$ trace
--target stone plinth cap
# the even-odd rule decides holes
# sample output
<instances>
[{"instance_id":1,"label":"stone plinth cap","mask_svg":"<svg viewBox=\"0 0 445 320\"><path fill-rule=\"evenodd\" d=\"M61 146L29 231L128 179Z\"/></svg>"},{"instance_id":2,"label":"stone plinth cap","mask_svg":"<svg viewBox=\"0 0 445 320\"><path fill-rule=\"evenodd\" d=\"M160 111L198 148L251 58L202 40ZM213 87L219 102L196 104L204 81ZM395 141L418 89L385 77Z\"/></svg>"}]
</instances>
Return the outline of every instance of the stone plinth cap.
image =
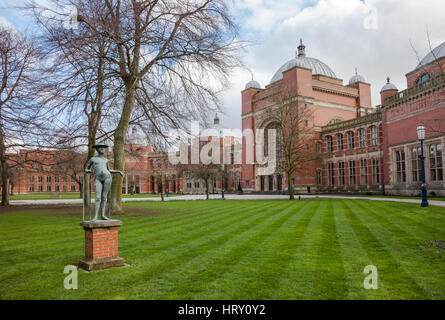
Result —
<instances>
[{"instance_id":1,"label":"stone plinth cap","mask_svg":"<svg viewBox=\"0 0 445 320\"><path fill-rule=\"evenodd\" d=\"M80 224L82 227L90 229L102 228L119 227L123 224L122 221L118 220L98 220L94 221L82 221Z\"/></svg>"}]
</instances>

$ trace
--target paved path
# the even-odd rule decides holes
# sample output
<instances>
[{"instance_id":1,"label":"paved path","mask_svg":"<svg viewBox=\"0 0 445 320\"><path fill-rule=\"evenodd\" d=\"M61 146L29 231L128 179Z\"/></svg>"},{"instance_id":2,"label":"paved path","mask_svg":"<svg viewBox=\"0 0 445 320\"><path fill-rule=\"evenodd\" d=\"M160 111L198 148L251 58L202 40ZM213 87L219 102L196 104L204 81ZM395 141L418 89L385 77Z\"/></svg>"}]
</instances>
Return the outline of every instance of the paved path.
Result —
<instances>
[{"instance_id":1,"label":"paved path","mask_svg":"<svg viewBox=\"0 0 445 320\"><path fill-rule=\"evenodd\" d=\"M410 203L420 204L421 200L419 199L404 199L388 198L347 196L335 195L302 195L301 199L310 198L325 198L348 199L373 200L374 201L388 201ZM48 199L46 200L10 200L10 205L38 205L61 204L81 204L83 199ZM232 194L225 195L225 199L230 200L245 200L266 199L288 199L288 196L284 195L273 195L251 194L240 195ZM166 201L181 200L204 200L206 195L183 195L181 196L174 196L165 198ZM148 197L146 198L123 198L122 201L125 202L148 201L161 201L161 197ZM445 201L432 200L428 201L430 205L445 207ZM210 199L221 199L221 195L210 195Z\"/></svg>"}]
</instances>

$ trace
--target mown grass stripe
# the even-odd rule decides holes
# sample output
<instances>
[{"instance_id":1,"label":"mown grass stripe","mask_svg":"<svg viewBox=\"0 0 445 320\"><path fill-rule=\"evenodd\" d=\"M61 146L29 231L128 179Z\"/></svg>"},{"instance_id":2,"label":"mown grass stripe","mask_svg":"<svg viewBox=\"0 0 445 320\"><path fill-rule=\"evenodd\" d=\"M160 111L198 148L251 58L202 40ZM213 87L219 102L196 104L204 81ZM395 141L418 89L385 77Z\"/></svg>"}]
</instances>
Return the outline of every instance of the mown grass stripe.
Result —
<instances>
[{"instance_id":1,"label":"mown grass stripe","mask_svg":"<svg viewBox=\"0 0 445 320\"><path fill-rule=\"evenodd\" d=\"M428 213L435 209L430 207L425 210L417 206L415 207L412 205L402 204L395 210L389 215L387 209L379 203L372 203L371 207L375 208L374 213L397 225L404 226L404 232L406 229L408 233L423 233L426 235L445 239L445 230L444 230L435 226L438 224L429 224L424 221L425 212ZM417 216L420 212L422 220L419 220ZM445 209L443 209L443 210L445 214Z\"/></svg>"},{"instance_id":2,"label":"mown grass stripe","mask_svg":"<svg viewBox=\"0 0 445 320\"><path fill-rule=\"evenodd\" d=\"M346 217L345 212L351 210L345 205L345 200L342 199L333 207L337 234L344 267L346 276L348 292L347 299L374 299L389 298L388 293L383 282L381 280L378 284L378 290L366 290L363 283L366 275L362 274L364 269L367 265L374 265L374 262L370 259L364 246L360 241L349 221Z\"/></svg>"},{"instance_id":3,"label":"mown grass stripe","mask_svg":"<svg viewBox=\"0 0 445 320\"><path fill-rule=\"evenodd\" d=\"M400 265L404 270L416 283L420 287L427 293L429 297L438 298L445 298L439 294L441 294L441 290L434 290L437 288L436 283L426 281L432 271L436 272L440 270L431 270L428 266L428 261L424 261L425 258L419 253L418 246L420 239L416 234L408 233L396 224L392 223L383 216L378 215L374 211L373 206L364 206L360 202L359 205L363 211L368 213L362 218L368 222L372 221L380 224L379 233L376 235L391 253L393 257L399 261ZM441 281L445 284L444 279L437 278L434 282Z\"/></svg>"},{"instance_id":4,"label":"mown grass stripe","mask_svg":"<svg viewBox=\"0 0 445 320\"><path fill-rule=\"evenodd\" d=\"M147 235L144 228L140 228L139 232L133 232L131 240L124 241L121 248L124 250L129 246L134 246L140 244L138 243L145 244L150 240L156 244L152 245L150 242L149 247L158 251L167 248L171 245L172 239L176 244L186 242L187 239L194 238L195 234L200 234L206 237L209 231L209 224L213 228L222 228L229 226L235 222L239 222L244 220L264 209L273 206L269 204L270 205L265 206L262 204L251 208L252 209L246 211L241 215L236 215L231 212L226 212L220 215L218 213L207 219L201 219L197 217L185 225L170 227L152 234Z\"/></svg>"},{"instance_id":5,"label":"mown grass stripe","mask_svg":"<svg viewBox=\"0 0 445 320\"><path fill-rule=\"evenodd\" d=\"M311 226L314 226L314 218L317 214L321 201L309 200L310 206L304 208L308 211L299 214L304 214L303 219L294 227L295 237L290 235L290 239L295 239L295 242L292 247L289 258L284 269L281 270L281 275L273 287L274 291L270 293L270 299L294 299L309 298L308 294L301 291L300 283L302 270L298 266L299 262L309 260L301 251L303 239L313 236ZM311 289L312 287L312 281L311 283Z\"/></svg>"},{"instance_id":6,"label":"mown grass stripe","mask_svg":"<svg viewBox=\"0 0 445 320\"><path fill-rule=\"evenodd\" d=\"M209 254L201 257L200 261L196 261L192 264L187 265L187 269L184 270L187 281L183 281L181 286L175 286L175 293L171 292L164 293L169 297L171 294L186 293L185 299L203 299L208 295L207 290L212 290L219 285L217 283L221 281L224 275L232 279L237 276L237 268L243 260L251 251L262 250L263 246L277 230L291 218L294 214L292 202L288 202L285 207L279 210L275 210L271 218L256 225L239 241L233 239L229 241L209 252ZM233 299L238 299L227 291L228 298ZM241 281L236 283L241 286ZM191 274L189 270L194 270ZM220 251L215 249L221 248ZM163 295L158 298L162 299ZM194 266L198 269L193 268Z\"/></svg>"},{"instance_id":7,"label":"mown grass stripe","mask_svg":"<svg viewBox=\"0 0 445 320\"><path fill-rule=\"evenodd\" d=\"M317 299L345 299L347 294L346 277L342 259L339 246L333 212L332 199L327 199L327 208L321 212L324 216L321 232L319 238L319 247L316 261L316 267L317 271L315 276L312 294L312 298L317 297Z\"/></svg>"},{"instance_id":8,"label":"mown grass stripe","mask_svg":"<svg viewBox=\"0 0 445 320\"><path fill-rule=\"evenodd\" d=\"M391 249L386 247L381 241L379 234L381 227L379 224L365 222L364 215L366 215L358 204L357 200L352 200L346 203L350 210L346 215L362 243L366 243L367 252L373 261L378 270L378 279L386 283L386 287L392 299L402 299L408 297L414 297L418 299L423 299L428 298L428 294L424 292L423 288L418 286L414 279L409 276L396 258L392 254Z\"/></svg>"},{"instance_id":9,"label":"mown grass stripe","mask_svg":"<svg viewBox=\"0 0 445 320\"><path fill-rule=\"evenodd\" d=\"M314 275L316 271L316 260L318 244L318 239L323 221L324 215L320 212L327 204L325 199L317 200L314 212L299 241L295 249L294 259L288 263L286 274L286 278L283 277L280 281L280 286L284 289L278 290L277 288L277 292L281 292L280 296L286 299L310 299L313 286ZM287 277L290 281L286 281Z\"/></svg>"},{"instance_id":10,"label":"mown grass stripe","mask_svg":"<svg viewBox=\"0 0 445 320\"><path fill-rule=\"evenodd\" d=\"M196 233L202 236L200 237L205 237L205 233L202 233L202 229L207 228L207 225L203 225L200 229L196 228L193 233L184 232L180 242L177 238L176 243L186 243L190 238L194 238ZM61 243L54 243L48 246L47 250L41 250L37 253L44 259L46 252L54 252L54 248L55 248ZM19 265L17 265L18 270L12 274L6 274L2 276L6 277L12 277L17 272L29 272L33 271L32 267L22 267ZM133 236L134 241L136 245L141 241L137 233L136 232ZM225 225L229 225L231 220L220 217L217 221L223 221ZM157 250L161 250L167 248L171 246L171 238L167 239L168 243L165 248L158 247ZM28 259L38 260L38 256L34 253L31 257L28 257ZM124 249L124 245L120 245L119 251L120 251L121 256ZM131 256L127 258L128 262L131 262ZM205 224L205 221L201 220L201 224ZM219 229L223 226L218 225ZM252 210L253 214L255 213L255 210ZM77 261L73 261L74 265ZM238 219L235 216L234 219ZM80 240L78 243L81 244ZM268 204L271 206L273 204ZM121 244L126 242L121 242ZM260 205L257 207L261 207Z\"/></svg>"},{"instance_id":11,"label":"mown grass stripe","mask_svg":"<svg viewBox=\"0 0 445 320\"><path fill-rule=\"evenodd\" d=\"M283 299L283 297L277 297L277 289L283 277L283 273L288 269L290 263L295 256L295 248L303 235L314 213L311 209L315 204L311 201L307 201L301 208L293 207L294 214L284 223L260 245L258 250L254 250L248 255L244 256L242 261L236 266L243 266L236 269L242 269L237 272L237 277L243 280L238 282L240 289L235 295L229 294L236 299L241 299L244 297L251 299ZM253 265L250 261L254 261Z\"/></svg>"},{"instance_id":12,"label":"mown grass stripe","mask_svg":"<svg viewBox=\"0 0 445 320\"><path fill-rule=\"evenodd\" d=\"M173 271L192 260L198 258L210 250L215 250L216 247L220 246L234 238L239 239L249 233L251 229L266 222L274 217L274 213L279 212L286 203L276 206L271 203L269 211L262 208L243 219L244 215L240 215L239 219L244 221L240 222L227 224L225 228L221 228L213 225L207 229L205 234L198 235L193 239L188 239L188 241L178 245L172 246L168 249L162 250L158 250L153 254L146 257L147 264L144 270L140 275L147 280L151 279L147 284L154 285L157 277L162 277L162 275ZM183 263L180 265L176 264L178 259Z\"/></svg>"}]
</instances>

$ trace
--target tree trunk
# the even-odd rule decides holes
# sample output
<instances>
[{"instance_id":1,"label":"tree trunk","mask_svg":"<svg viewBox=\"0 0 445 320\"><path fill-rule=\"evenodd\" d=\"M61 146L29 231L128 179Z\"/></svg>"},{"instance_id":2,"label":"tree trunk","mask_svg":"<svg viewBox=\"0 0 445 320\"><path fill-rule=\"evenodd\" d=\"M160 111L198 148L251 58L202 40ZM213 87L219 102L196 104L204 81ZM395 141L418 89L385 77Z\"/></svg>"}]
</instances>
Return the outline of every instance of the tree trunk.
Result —
<instances>
[{"instance_id":1,"label":"tree trunk","mask_svg":"<svg viewBox=\"0 0 445 320\"><path fill-rule=\"evenodd\" d=\"M204 181L206 181L206 200L209 200L209 181L208 179Z\"/></svg>"},{"instance_id":2,"label":"tree trunk","mask_svg":"<svg viewBox=\"0 0 445 320\"><path fill-rule=\"evenodd\" d=\"M162 177L160 179L161 199L161 201L164 201L164 185Z\"/></svg>"},{"instance_id":3,"label":"tree trunk","mask_svg":"<svg viewBox=\"0 0 445 320\"><path fill-rule=\"evenodd\" d=\"M114 134L114 145L113 149L114 163L114 170L119 170L124 171L125 163L124 147L125 143L125 138L129 123L130 118L134 104L135 94L136 87L126 83L126 92L124 105L119 123ZM114 174L113 177L111 191L111 200L110 198L112 212L122 211L122 187L123 179L120 174Z\"/></svg>"},{"instance_id":4,"label":"tree trunk","mask_svg":"<svg viewBox=\"0 0 445 320\"><path fill-rule=\"evenodd\" d=\"M292 181L291 175L288 174L288 184L289 196L289 200L294 200L294 189Z\"/></svg>"},{"instance_id":5,"label":"tree trunk","mask_svg":"<svg viewBox=\"0 0 445 320\"><path fill-rule=\"evenodd\" d=\"M94 156L95 150L93 147L96 143L96 136L97 126L95 125L97 122L97 113L93 113L89 116L88 125L88 155L86 160L84 164L84 171L90 159ZM83 200L85 208L88 209L91 204L90 193L91 184L90 182L91 178L91 174L84 174L84 178L85 180L83 186L83 196L84 194ZM81 196L82 198L82 192L80 192Z\"/></svg>"},{"instance_id":6,"label":"tree trunk","mask_svg":"<svg viewBox=\"0 0 445 320\"><path fill-rule=\"evenodd\" d=\"M82 200L84 192L83 186L86 185L85 183L81 184L83 183L78 183L79 185L79 191L80 197Z\"/></svg>"},{"instance_id":7,"label":"tree trunk","mask_svg":"<svg viewBox=\"0 0 445 320\"><path fill-rule=\"evenodd\" d=\"M3 132L0 128L0 158L2 173L2 195L1 206L9 206L9 186L10 184L9 167L7 160Z\"/></svg>"}]
</instances>

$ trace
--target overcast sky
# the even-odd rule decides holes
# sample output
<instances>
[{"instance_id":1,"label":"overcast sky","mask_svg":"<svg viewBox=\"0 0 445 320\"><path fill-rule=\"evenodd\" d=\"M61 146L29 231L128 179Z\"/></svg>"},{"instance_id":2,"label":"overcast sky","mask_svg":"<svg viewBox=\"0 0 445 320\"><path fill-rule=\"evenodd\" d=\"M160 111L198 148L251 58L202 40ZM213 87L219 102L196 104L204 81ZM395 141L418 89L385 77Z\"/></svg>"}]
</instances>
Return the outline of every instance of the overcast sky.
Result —
<instances>
[{"instance_id":1,"label":"overcast sky","mask_svg":"<svg viewBox=\"0 0 445 320\"><path fill-rule=\"evenodd\" d=\"M324 61L346 85L356 69L371 85L373 106L380 104L379 91L386 81L386 77L390 76L392 82L401 90L406 88L405 74L414 69L418 62L417 58L410 45L411 41L421 57L427 54L429 50L426 33L428 29L433 47L445 42L445 0L439 0L278 0L233 0L233 11L240 24L241 37L254 43L247 51L244 60L249 70L239 70L233 73L231 80L232 84L223 95L225 114L220 116L222 124L227 127L240 127L241 92L251 77L250 70L255 78L263 87L268 84L278 68L295 55L300 37L306 46L306 55ZM0 19L15 25L21 29L28 23L28 19L19 13L11 10L0 8ZM4 7L9 3L16 5L22 0L0 0L0 6Z\"/></svg>"}]
</instances>

